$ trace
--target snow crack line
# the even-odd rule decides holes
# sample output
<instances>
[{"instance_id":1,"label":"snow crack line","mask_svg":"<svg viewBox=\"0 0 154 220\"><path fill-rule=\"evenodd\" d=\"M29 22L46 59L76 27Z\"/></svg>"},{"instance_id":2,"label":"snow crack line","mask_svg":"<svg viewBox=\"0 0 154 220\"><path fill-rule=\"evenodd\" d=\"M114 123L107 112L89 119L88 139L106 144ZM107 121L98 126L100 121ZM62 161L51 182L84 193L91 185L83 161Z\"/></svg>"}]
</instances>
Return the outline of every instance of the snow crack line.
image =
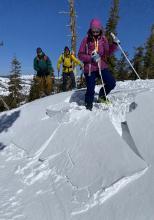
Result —
<instances>
[{"instance_id":1,"label":"snow crack line","mask_svg":"<svg viewBox=\"0 0 154 220\"><path fill-rule=\"evenodd\" d=\"M103 188L103 187L94 194L93 195L89 200L88 202L84 204L81 208L74 209L71 214L72 216L84 213L91 209L97 205L101 205L108 199L117 193L123 188L130 183L138 179L143 175L145 174L145 173L148 169L148 167L145 168L145 169L138 172L130 176L124 177L114 183L110 186L106 188Z\"/></svg>"}]
</instances>

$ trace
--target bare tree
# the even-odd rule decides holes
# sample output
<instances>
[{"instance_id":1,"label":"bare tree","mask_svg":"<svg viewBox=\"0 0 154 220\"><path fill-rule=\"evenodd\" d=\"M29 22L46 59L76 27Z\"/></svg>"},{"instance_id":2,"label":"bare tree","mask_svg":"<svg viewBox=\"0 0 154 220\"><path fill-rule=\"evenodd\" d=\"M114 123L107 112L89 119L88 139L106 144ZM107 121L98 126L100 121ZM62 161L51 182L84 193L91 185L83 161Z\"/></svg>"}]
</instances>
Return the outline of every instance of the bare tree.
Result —
<instances>
[{"instance_id":1,"label":"bare tree","mask_svg":"<svg viewBox=\"0 0 154 220\"><path fill-rule=\"evenodd\" d=\"M69 6L69 12L65 11L61 11L58 13L62 14L69 15L70 21L69 19L69 23L70 24L66 25L70 27L70 30L71 34L67 36L71 36L71 49L75 56L76 54L76 42L77 38L76 29L76 18L75 5L75 1L73 0L68 0Z\"/></svg>"},{"instance_id":2,"label":"bare tree","mask_svg":"<svg viewBox=\"0 0 154 220\"><path fill-rule=\"evenodd\" d=\"M70 10L70 23L71 39L71 48L75 55L76 55L76 41L77 37L76 32L76 14L75 9L74 0L69 0Z\"/></svg>"}]
</instances>

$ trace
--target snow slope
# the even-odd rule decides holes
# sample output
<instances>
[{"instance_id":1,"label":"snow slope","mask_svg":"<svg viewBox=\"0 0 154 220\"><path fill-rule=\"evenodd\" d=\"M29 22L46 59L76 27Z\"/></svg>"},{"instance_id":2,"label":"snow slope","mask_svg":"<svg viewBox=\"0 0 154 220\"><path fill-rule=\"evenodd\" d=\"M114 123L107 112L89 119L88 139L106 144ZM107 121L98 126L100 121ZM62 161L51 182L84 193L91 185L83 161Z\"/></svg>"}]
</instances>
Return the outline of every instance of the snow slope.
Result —
<instances>
[{"instance_id":1,"label":"snow slope","mask_svg":"<svg viewBox=\"0 0 154 220\"><path fill-rule=\"evenodd\" d=\"M15 110L0 113L0 216L1 220L17 219L30 220L97 220L150 220L154 219L154 213L153 209L154 195L153 184L154 178L153 145L152 136L154 128L154 124L152 120L154 104L153 98L154 92L154 81L137 81L119 82L108 98L112 99L112 104L108 109L95 103L92 112L86 110L84 106L84 89L76 91L62 93L37 100L27 104ZM96 96L100 88L96 87Z\"/></svg>"}]
</instances>

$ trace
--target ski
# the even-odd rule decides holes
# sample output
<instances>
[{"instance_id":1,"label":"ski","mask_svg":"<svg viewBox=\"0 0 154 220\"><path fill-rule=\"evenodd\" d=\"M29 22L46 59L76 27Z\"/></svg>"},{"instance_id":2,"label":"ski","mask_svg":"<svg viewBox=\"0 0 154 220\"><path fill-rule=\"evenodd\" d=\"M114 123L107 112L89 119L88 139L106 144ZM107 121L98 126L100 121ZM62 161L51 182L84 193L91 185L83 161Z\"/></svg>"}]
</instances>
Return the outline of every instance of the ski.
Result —
<instances>
[{"instance_id":1,"label":"ski","mask_svg":"<svg viewBox=\"0 0 154 220\"><path fill-rule=\"evenodd\" d=\"M112 103L108 104L110 103L106 104L108 103L94 103L94 107L101 110L109 110L109 109L112 105Z\"/></svg>"}]
</instances>

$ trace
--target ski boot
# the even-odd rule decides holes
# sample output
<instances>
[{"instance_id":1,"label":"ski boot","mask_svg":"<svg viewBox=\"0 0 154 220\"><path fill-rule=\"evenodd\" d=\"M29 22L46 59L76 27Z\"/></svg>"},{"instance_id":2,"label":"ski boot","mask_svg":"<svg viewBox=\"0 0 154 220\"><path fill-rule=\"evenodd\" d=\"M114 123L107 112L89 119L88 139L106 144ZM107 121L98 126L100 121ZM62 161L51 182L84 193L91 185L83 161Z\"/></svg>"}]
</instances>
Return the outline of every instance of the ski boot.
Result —
<instances>
[{"instance_id":1,"label":"ski boot","mask_svg":"<svg viewBox=\"0 0 154 220\"><path fill-rule=\"evenodd\" d=\"M111 101L107 98L104 96L100 96L102 97L99 97L97 102L100 103L108 105L111 104Z\"/></svg>"},{"instance_id":2,"label":"ski boot","mask_svg":"<svg viewBox=\"0 0 154 220\"><path fill-rule=\"evenodd\" d=\"M92 103L85 103L85 105L86 109L92 111L93 105Z\"/></svg>"}]
</instances>

